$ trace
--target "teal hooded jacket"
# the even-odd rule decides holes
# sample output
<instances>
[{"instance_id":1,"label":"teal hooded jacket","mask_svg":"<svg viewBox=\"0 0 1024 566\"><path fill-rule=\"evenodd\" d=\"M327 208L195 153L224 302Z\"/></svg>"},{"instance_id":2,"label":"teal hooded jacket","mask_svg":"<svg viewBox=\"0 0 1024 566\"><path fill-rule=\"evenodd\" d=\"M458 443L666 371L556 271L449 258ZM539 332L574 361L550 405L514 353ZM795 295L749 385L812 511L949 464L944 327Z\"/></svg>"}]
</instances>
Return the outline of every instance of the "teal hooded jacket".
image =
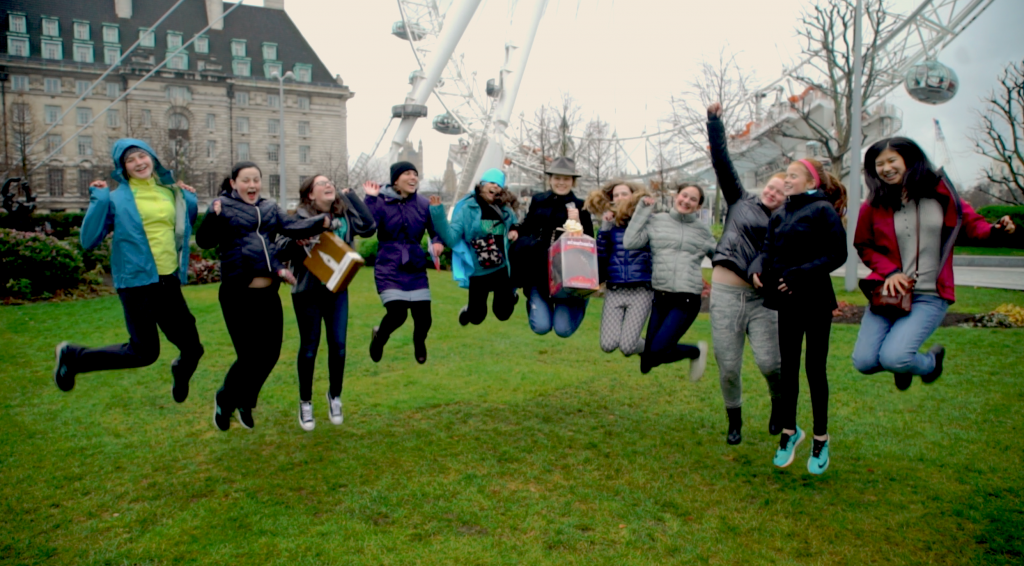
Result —
<instances>
[{"instance_id":1,"label":"teal hooded jacket","mask_svg":"<svg viewBox=\"0 0 1024 566\"><path fill-rule=\"evenodd\" d=\"M179 263L178 275L182 284L187 283L187 272L189 261L189 244L198 209L196 195L175 186L173 174L162 165L151 148L141 140L126 138L117 141L112 150L114 169L111 176L117 184L113 189L103 188L90 188L90 203L81 228L80 239L84 249L96 248L109 233L113 232L111 251L111 269L115 288L119 289L144 286L158 282L159 278L155 262L132 191L128 185L121 159L126 150L132 147L138 147L150 154L159 184L170 189L174 195L175 205L175 240Z\"/></svg>"},{"instance_id":2,"label":"teal hooded jacket","mask_svg":"<svg viewBox=\"0 0 1024 566\"><path fill-rule=\"evenodd\" d=\"M505 227L504 250L505 262L503 266L486 269L480 266L475 253L469 243L473 240L487 236L482 224L482 211L475 197L475 193L470 193L457 202L453 208L452 219L448 223L443 205L434 205L430 207L431 217L438 234L447 246L453 250L453 278L459 282L460 287L469 288L469 277L485 275L503 268L511 272L508 250L509 245L507 234L516 221L515 213L506 205L501 207L502 221Z\"/></svg>"}]
</instances>

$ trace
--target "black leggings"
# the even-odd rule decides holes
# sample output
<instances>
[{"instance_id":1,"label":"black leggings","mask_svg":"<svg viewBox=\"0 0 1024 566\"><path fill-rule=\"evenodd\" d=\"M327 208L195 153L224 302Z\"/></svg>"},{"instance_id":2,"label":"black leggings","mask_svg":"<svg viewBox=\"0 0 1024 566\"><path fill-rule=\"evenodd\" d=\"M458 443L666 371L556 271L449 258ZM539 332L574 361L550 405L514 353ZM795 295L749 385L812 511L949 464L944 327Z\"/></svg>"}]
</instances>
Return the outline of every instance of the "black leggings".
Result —
<instances>
[{"instance_id":1,"label":"black leggings","mask_svg":"<svg viewBox=\"0 0 1024 566\"><path fill-rule=\"evenodd\" d=\"M327 329L329 384L330 397L339 397L342 393L346 355L347 328L349 304L347 290L334 293L321 284L302 292L292 294L292 300L300 335L297 365L300 401L311 401L315 362L321 339L321 320Z\"/></svg>"},{"instance_id":2,"label":"black leggings","mask_svg":"<svg viewBox=\"0 0 1024 566\"><path fill-rule=\"evenodd\" d=\"M651 315L647 328L644 355L651 367L675 362L685 359L697 359L701 352L696 346L678 343L697 317L701 306L701 298L699 294L656 291L654 296Z\"/></svg>"},{"instance_id":3,"label":"black leggings","mask_svg":"<svg viewBox=\"0 0 1024 566\"><path fill-rule=\"evenodd\" d=\"M225 322L236 353L236 359L227 372L222 386L217 393L218 403L229 411L236 408L249 409L256 407L258 396L262 387L279 359L283 333L283 316L281 300L278 293L279 283L261 289L221 284L219 298Z\"/></svg>"},{"instance_id":4,"label":"black leggings","mask_svg":"<svg viewBox=\"0 0 1024 566\"><path fill-rule=\"evenodd\" d=\"M414 346L418 348L424 346L430 328L432 324L431 309L431 301L409 301L393 300L384 304L386 311L377 331L377 339L380 344L385 344L392 333L404 324L409 313L411 312L414 324L413 337Z\"/></svg>"},{"instance_id":5,"label":"black leggings","mask_svg":"<svg viewBox=\"0 0 1024 566\"><path fill-rule=\"evenodd\" d=\"M468 322L479 326L485 319L487 314L487 296L493 292L492 309L496 318L500 321L507 321L514 311L516 295L509 276L507 268L503 266L495 272L481 276L471 277L469 281L468 306L465 315Z\"/></svg>"},{"instance_id":6,"label":"black leggings","mask_svg":"<svg viewBox=\"0 0 1024 566\"><path fill-rule=\"evenodd\" d=\"M805 368L811 398L813 417L813 433L818 436L827 435L828 417L829 389L826 371L832 315L830 311L810 312L790 310L780 310L778 317L779 342L781 358L781 384L784 403L781 425L786 429L794 430L797 422L797 403L799 395L799 380L801 353L805 334L807 342Z\"/></svg>"}]
</instances>

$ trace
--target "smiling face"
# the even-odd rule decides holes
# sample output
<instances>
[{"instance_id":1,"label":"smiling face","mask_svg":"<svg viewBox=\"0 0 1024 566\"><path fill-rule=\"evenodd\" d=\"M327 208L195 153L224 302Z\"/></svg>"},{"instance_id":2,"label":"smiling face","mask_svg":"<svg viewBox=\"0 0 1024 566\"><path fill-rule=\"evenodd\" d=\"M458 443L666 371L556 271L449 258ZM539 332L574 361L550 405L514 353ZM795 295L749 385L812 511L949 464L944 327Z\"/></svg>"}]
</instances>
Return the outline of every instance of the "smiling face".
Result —
<instances>
[{"instance_id":1,"label":"smiling face","mask_svg":"<svg viewBox=\"0 0 1024 566\"><path fill-rule=\"evenodd\" d=\"M761 203L770 210L774 210L780 207L785 201L786 197L784 189L784 182L782 178L778 178L772 177L764 188L761 194Z\"/></svg>"},{"instance_id":2,"label":"smiling face","mask_svg":"<svg viewBox=\"0 0 1024 566\"><path fill-rule=\"evenodd\" d=\"M553 192L558 195L568 195L572 190L574 178L572 176L555 174L553 175L549 175L549 183Z\"/></svg>"},{"instance_id":3,"label":"smiling face","mask_svg":"<svg viewBox=\"0 0 1024 566\"><path fill-rule=\"evenodd\" d=\"M906 172L906 165L901 155L892 149L884 149L876 159L874 164L876 172L882 181L889 185L902 185Z\"/></svg>"},{"instance_id":4,"label":"smiling face","mask_svg":"<svg viewBox=\"0 0 1024 566\"><path fill-rule=\"evenodd\" d=\"M317 176L312 184L309 195L309 199L317 209L322 212L326 212L330 211L336 197L337 193L335 185L326 176Z\"/></svg>"},{"instance_id":5,"label":"smiling face","mask_svg":"<svg viewBox=\"0 0 1024 566\"><path fill-rule=\"evenodd\" d=\"M617 205L621 203L629 200L632 195L631 189L626 185L617 185L612 190L612 194L613 204Z\"/></svg>"},{"instance_id":6,"label":"smiling face","mask_svg":"<svg viewBox=\"0 0 1024 566\"><path fill-rule=\"evenodd\" d=\"M674 206L676 210L682 214L690 214L698 211L702 207L700 190L692 186L684 188L678 192L674 200Z\"/></svg>"},{"instance_id":7,"label":"smiling face","mask_svg":"<svg viewBox=\"0 0 1024 566\"><path fill-rule=\"evenodd\" d=\"M125 161L125 169L130 178L143 179L149 179L153 174L153 162L151 157L146 151L136 151L128 156Z\"/></svg>"},{"instance_id":8,"label":"smiling face","mask_svg":"<svg viewBox=\"0 0 1024 566\"><path fill-rule=\"evenodd\" d=\"M418 187L418 173L414 170L409 170L402 173L396 181L394 187L399 194L405 197L416 192Z\"/></svg>"},{"instance_id":9,"label":"smiling face","mask_svg":"<svg viewBox=\"0 0 1024 566\"><path fill-rule=\"evenodd\" d=\"M787 167L786 176L783 183L783 189L786 196L801 194L815 188L814 183L806 166L798 162L793 162Z\"/></svg>"},{"instance_id":10,"label":"smiling face","mask_svg":"<svg viewBox=\"0 0 1024 566\"><path fill-rule=\"evenodd\" d=\"M261 187L261 174L258 168L252 167L240 169L236 178L231 180L232 188L238 192L243 201L249 204L255 204L259 198Z\"/></svg>"},{"instance_id":11,"label":"smiling face","mask_svg":"<svg viewBox=\"0 0 1024 566\"><path fill-rule=\"evenodd\" d=\"M489 204L495 203L502 192L502 188L497 184L489 182L484 182L477 192L481 198Z\"/></svg>"}]
</instances>

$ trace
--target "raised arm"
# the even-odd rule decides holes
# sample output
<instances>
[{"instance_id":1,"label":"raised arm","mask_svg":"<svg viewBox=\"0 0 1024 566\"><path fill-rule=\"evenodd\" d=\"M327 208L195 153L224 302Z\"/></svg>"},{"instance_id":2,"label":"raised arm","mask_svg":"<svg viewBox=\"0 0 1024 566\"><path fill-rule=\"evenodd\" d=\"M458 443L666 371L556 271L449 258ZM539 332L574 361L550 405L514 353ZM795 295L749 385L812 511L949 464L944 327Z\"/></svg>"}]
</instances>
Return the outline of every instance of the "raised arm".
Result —
<instances>
[{"instance_id":1,"label":"raised arm","mask_svg":"<svg viewBox=\"0 0 1024 566\"><path fill-rule=\"evenodd\" d=\"M92 249L98 246L113 228L114 216L110 203L110 190L103 181L96 181L90 187L90 203L83 221L80 233L80 239L82 246L86 249Z\"/></svg>"},{"instance_id":2,"label":"raised arm","mask_svg":"<svg viewBox=\"0 0 1024 566\"><path fill-rule=\"evenodd\" d=\"M454 214L451 222L448 221L443 204L433 204L429 207L430 219L432 224L443 243L450 248L454 248L458 242L463 240L464 236L464 226L461 218L462 214Z\"/></svg>"},{"instance_id":3,"label":"raised arm","mask_svg":"<svg viewBox=\"0 0 1024 566\"><path fill-rule=\"evenodd\" d=\"M222 210L222 203L220 198L216 198L210 204L202 222L196 231L196 243L200 248L207 249L216 247L220 242L222 238L222 232L229 223L225 217L221 214Z\"/></svg>"},{"instance_id":4,"label":"raised arm","mask_svg":"<svg viewBox=\"0 0 1024 566\"><path fill-rule=\"evenodd\" d=\"M654 202L652 197L644 197L638 204L634 215L627 228L623 238L623 245L628 249L640 249L649 244L649 238L647 225L653 212L653 206Z\"/></svg>"},{"instance_id":5,"label":"raised arm","mask_svg":"<svg viewBox=\"0 0 1024 566\"><path fill-rule=\"evenodd\" d=\"M724 124L721 119L721 104L715 103L708 110L708 117L707 126L712 164L717 178L718 184L726 201L730 206L742 198L746 192L732 163L727 147L727 138Z\"/></svg>"},{"instance_id":6,"label":"raised arm","mask_svg":"<svg viewBox=\"0 0 1024 566\"><path fill-rule=\"evenodd\" d=\"M370 237L376 232L376 222L372 212L362 199L360 199L353 191L346 192L343 190L342 195L353 211L351 226L355 235L362 237Z\"/></svg>"}]
</instances>

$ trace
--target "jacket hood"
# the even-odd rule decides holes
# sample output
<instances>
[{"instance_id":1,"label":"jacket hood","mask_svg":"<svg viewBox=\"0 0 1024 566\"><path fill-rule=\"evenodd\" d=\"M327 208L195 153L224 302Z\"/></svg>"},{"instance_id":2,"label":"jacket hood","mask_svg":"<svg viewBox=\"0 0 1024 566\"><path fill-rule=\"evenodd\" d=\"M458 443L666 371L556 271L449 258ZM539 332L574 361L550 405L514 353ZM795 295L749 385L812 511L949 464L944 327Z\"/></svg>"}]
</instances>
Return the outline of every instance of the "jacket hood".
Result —
<instances>
[{"instance_id":1,"label":"jacket hood","mask_svg":"<svg viewBox=\"0 0 1024 566\"><path fill-rule=\"evenodd\" d=\"M403 197L394 189L392 185L387 185L380 189L380 195L390 200L403 200ZM404 198L410 198L414 197L418 193L414 193L408 197Z\"/></svg>"},{"instance_id":2,"label":"jacket hood","mask_svg":"<svg viewBox=\"0 0 1024 566\"><path fill-rule=\"evenodd\" d=\"M111 177L121 185L128 185L128 181L123 167L121 163L122 157L127 150L132 147L139 147L148 153L153 161L154 173L157 177L161 185L170 186L175 184L175 180L172 172L165 168L161 163L150 146L145 142L141 140L130 138L122 138L115 143L112 149L112 156L114 168Z\"/></svg>"}]
</instances>

